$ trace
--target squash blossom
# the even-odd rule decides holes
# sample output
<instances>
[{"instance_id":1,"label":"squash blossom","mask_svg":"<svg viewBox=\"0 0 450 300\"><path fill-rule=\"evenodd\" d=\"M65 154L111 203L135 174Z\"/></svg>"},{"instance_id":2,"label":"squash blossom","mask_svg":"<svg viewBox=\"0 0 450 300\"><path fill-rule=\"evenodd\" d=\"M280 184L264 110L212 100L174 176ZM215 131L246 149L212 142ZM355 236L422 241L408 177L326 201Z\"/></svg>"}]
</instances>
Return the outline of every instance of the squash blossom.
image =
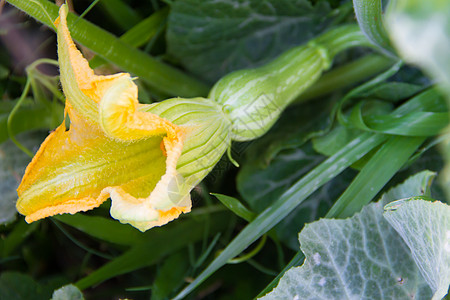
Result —
<instances>
[{"instance_id":1,"label":"squash blossom","mask_svg":"<svg viewBox=\"0 0 450 300\"><path fill-rule=\"evenodd\" d=\"M176 98L149 105L138 104L137 88L129 74L123 73L107 76L96 76L71 39L66 23L67 6L63 5L56 21L61 81L66 98L66 113L70 121L70 126L67 130L64 122L48 136L28 167L18 191L17 209L30 222L49 216L88 210L98 206L107 199L111 198L111 216L123 223L129 223L142 231L164 224L191 210L190 192L212 169L230 145L231 140L244 141L255 139L266 133L276 121L282 112L297 96L314 83L331 64L333 57L338 53L353 46L371 45L356 25L341 26L315 38L305 45L296 47L286 52L270 63L258 68L233 72L218 81L212 89L208 99L200 98L186 99Z\"/></svg>"},{"instance_id":2,"label":"squash blossom","mask_svg":"<svg viewBox=\"0 0 450 300\"><path fill-rule=\"evenodd\" d=\"M123 223L128 223L142 231L164 224L191 210L190 190L208 174L230 145L230 122L220 105L208 99L200 98L186 99L176 98L149 105L138 104L137 88L129 74L123 73L107 76L96 76L87 61L77 49L71 38L66 21L68 7L64 5L60 7L59 17L56 22L61 83L66 99L65 111L67 120L48 136L28 166L18 190L17 210L30 222L53 215L91 210L111 197L111 216ZM70 127L65 128L69 120Z\"/></svg>"}]
</instances>

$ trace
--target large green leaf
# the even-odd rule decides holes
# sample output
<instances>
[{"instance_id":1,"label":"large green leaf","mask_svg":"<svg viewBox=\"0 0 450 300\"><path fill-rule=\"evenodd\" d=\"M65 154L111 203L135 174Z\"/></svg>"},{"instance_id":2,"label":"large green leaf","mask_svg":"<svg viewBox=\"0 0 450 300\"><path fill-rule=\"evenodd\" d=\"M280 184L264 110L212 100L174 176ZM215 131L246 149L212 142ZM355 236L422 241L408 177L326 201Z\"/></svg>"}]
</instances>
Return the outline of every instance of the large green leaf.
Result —
<instances>
[{"instance_id":1,"label":"large green leaf","mask_svg":"<svg viewBox=\"0 0 450 300\"><path fill-rule=\"evenodd\" d=\"M331 10L327 2L320 1L313 7L309 1L303 0L261 0L240 1L182 0L172 2L168 25L167 37L169 53L180 61L191 72L210 82L214 82L222 76L234 70L256 66L268 61L289 48L307 41L322 31L334 19L329 15Z\"/></svg>"},{"instance_id":2,"label":"large green leaf","mask_svg":"<svg viewBox=\"0 0 450 300\"><path fill-rule=\"evenodd\" d=\"M414 200L407 199L403 200L399 200L389 204L386 208L391 207L396 207L393 209L388 209L383 215L389 223L398 233L403 239L410 249L415 262L418 266L421 273L432 289L434 294L432 299L437 300L442 299L448 292L450 281L450 206L438 201L434 202L419 200Z\"/></svg>"},{"instance_id":3,"label":"large green leaf","mask_svg":"<svg viewBox=\"0 0 450 300\"><path fill-rule=\"evenodd\" d=\"M407 197L429 193L429 185L435 173L423 172L412 177L386 194L380 202L370 204L354 216L344 220L323 219L307 225L300 233L299 240L306 259L302 266L290 269L282 278L277 288L262 299L316 299L320 298L337 299L431 299L431 290L423 278L414 262L413 256L399 234L389 224L383 217L383 205L395 197Z\"/></svg>"},{"instance_id":4,"label":"large green leaf","mask_svg":"<svg viewBox=\"0 0 450 300\"><path fill-rule=\"evenodd\" d=\"M3 272L0 277L0 299L15 300L46 300L50 299L52 292L52 287L45 287L33 280L30 276L16 272Z\"/></svg>"},{"instance_id":5,"label":"large green leaf","mask_svg":"<svg viewBox=\"0 0 450 300\"><path fill-rule=\"evenodd\" d=\"M374 203L365 207L362 211L351 218L344 220L323 219L307 225L300 233L299 238L302 250L306 257L305 262L302 266L290 269L280 281L279 285L269 294L261 299L347 299L430 299L431 292L416 266L408 248L396 231L383 218L383 205L379 203Z\"/></svg>"}]
</instances>

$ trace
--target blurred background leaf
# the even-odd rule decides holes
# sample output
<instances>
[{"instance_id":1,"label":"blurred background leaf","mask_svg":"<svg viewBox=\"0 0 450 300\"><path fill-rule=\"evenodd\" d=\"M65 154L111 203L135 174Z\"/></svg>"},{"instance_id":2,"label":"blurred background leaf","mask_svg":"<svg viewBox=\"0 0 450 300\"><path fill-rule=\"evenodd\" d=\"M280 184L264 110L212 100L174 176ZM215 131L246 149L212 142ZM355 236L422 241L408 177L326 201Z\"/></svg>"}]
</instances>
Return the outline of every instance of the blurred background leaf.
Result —
<instances>
[{"instance_id":1,"label":"blurred background leaf","mask_svg":"<svg viewBox=\"0 0 450 300\"><path fill-rule=\"evenodd\" d=\"M11 141L8 141L0 144L0 224L5 224L14 221L17 213L15 206L17 198L17 194L16 190L24 173L26 167L31 160L29 156L23 152ZM24 133L18 137L22 144L31 149L36 150L46 135L37 133Z\"/></svg>"},{"instance_id":2,"label":"blurred background leaf","mask_svg":"<svg viewBox=\"0 0 450 300\"><path fill-rule=\"evenodd\" d=\"M339 17L344 18L350 11L333 11L327 1L318 1L313 5L310 1L304 0L260 0L221 2L197 0L182 0L172 2L168 23L167 35L168 53L175 58L190 72L208 82L213 83L222 76L234 70L258 66L269 61L291 47L302 44L322 32Z\"/></svg>"},{"instance_id":3,"label":"blurred background leaf","mask_svg":"<svg viewBox=\"0 0 450 300\"><path fill-rule=\"evenodd\" d=\"M58 283L41 284L35 281L31 276L17 272L3 272L0 276L0 299L17 300L47 300L51 298L52 293L53 289L58 288Z\"/></svg>"},{"instance_id":4,"label":"blurred background leaf","mask_svg":"<svg viewBox=\"0 0 450 300\"><path fill-rule=\"evenodd\" d=\"M434 77L440 82L443 89L450 93L450 56L447 54L450 53L450 2L445 0L432 0L428 1L412 0L391 0L386 15L386 28L389 33L394 44L404 59L409 62L418 65Z\"/></svg>"}]
</instances>

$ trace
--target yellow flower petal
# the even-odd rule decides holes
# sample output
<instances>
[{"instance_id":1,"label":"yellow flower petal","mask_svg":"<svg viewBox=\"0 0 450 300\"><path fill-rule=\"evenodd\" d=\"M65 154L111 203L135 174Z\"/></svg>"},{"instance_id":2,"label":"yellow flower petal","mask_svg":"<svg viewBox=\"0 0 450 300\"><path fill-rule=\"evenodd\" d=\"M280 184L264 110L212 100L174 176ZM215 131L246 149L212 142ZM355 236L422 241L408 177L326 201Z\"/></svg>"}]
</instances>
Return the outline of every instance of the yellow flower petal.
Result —
<instances>
[{"instance_id":1,"label":"yellow flower petal","mask_svg":"<svg viewBox=\"0 0 450 300\"><path fill-rule=\"evenodd\" d=\"M70 36L66 23L67 6L63 5L60 10L60 16L56 21L61 80L66 100L66 112L70 121L70 128L66 129L65 122L48 136L27 168L18 191L19 199L17 203L17 210L26 216L26 221L31 222L45 217L63 213L74 213L94 208L111 197L111 216L123 223L129 223L142 231L164 224L191 210L190 190L209 173L231 143L231 123L219 105L211 100L202 98L186 99L175 98L149 105L140 105L137 99L137 88L129 74L124 73L107 76L97 76L89 67L88 63L77 49Z\"/></svg>"},{"instance_id":2,"label":"yellow flower petal","mask_svg":"<svg viewBox=\"0 0 450 300\"><path fill-rule=\"evenodd\" d=\"M28 167L18 189L19 199L17 203L17 210L25 215L28 222L60 213L73 213L90 209L98 206L110 196L112 200L111 214L122 222L130 223L143 231L151 227L162 225L174 219L182 212L189 212L191 207L189 194L191 187L177 185L185 180L175 169L182 150L185 130L154 114L138 110L137 88L128 74L120 74L109 76L99 76L95 75L71 39L66 22L67 8L64 4L60 10L60 16L56 22L58 37L58 50L63 90L67 98L66 111L70 119L70 129L66 130L64 123L48 136Z\"/></svg>"}]
</instances>

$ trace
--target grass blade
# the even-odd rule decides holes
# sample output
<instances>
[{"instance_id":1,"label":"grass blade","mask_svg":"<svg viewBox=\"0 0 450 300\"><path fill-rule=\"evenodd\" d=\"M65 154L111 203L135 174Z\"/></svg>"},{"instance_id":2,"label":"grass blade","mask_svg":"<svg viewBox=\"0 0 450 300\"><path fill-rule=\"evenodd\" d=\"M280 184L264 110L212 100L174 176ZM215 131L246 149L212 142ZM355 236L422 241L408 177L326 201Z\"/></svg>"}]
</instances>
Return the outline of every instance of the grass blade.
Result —
<instances>
[{"instance_id":1,"label":"grass blade","mask_svg":"<svg viewBox=\"0 0 450 300\"><path fill-rule=\"evenodd\" d=\"M125 30L132 27L141 20L140 15L125 2L121 0L109 0L107 1L100 1L99 3L102 8L107 11L110 16L114 21L114 24L116 24Z\"/></svg>"},{"instance_id":2,"label":"grass blade","mask_svg":"<svg viewBox=\"0 0 450 300\"><path fill-rule=\"evenodd\" d=\"M387 141L366 164L350 185L332 207L326 215L327 218L339 217L340 218L350 217L356 212L360 211L364 205L368 204L385 185L400 169L423 142L426 138L422 137L410 137L394 136Z\"/></svg>"},{"instance_id":3,"label":"grass blade","mask_svg":"<svg viewBox=\"0 0 450 300\"><path fill-rule=\"evenodd\" d=\"M90 216L82 214L76 214L74 215L66 214L51 217L57 220L75 228L91 236L111 243L130 246L136 244L144 238L144 233L136 230L129 225L122 224L114 220L98 216Z\"/></svg>"},{"instance_id":4,"label":"grass blade","mask_svg":"<svg viewBox=\"0 0 450 300\"><path fill-rule=\"evenodd\" d=\"M387 34L384 28L382 18L383 20L382 11L382 0L353 0L353 3L356 17L361 29L368 38L372 42L380 48L384 53L394 57L394 52Z\"/></svg>"},{"instance_id":5,"label":"grass blade","mask_svg":"<svg viewBox=\"0 0 450 300\"><path fill-rule=\"evenodd\" d=\"M210 194L214 196L218 199L218 200L230 210L238 216L249 222L253 220L255 217L255 213L251 211L247 208L237 199L236 198L225 195L214 193Z\"/></svg>"}]
</instances>

